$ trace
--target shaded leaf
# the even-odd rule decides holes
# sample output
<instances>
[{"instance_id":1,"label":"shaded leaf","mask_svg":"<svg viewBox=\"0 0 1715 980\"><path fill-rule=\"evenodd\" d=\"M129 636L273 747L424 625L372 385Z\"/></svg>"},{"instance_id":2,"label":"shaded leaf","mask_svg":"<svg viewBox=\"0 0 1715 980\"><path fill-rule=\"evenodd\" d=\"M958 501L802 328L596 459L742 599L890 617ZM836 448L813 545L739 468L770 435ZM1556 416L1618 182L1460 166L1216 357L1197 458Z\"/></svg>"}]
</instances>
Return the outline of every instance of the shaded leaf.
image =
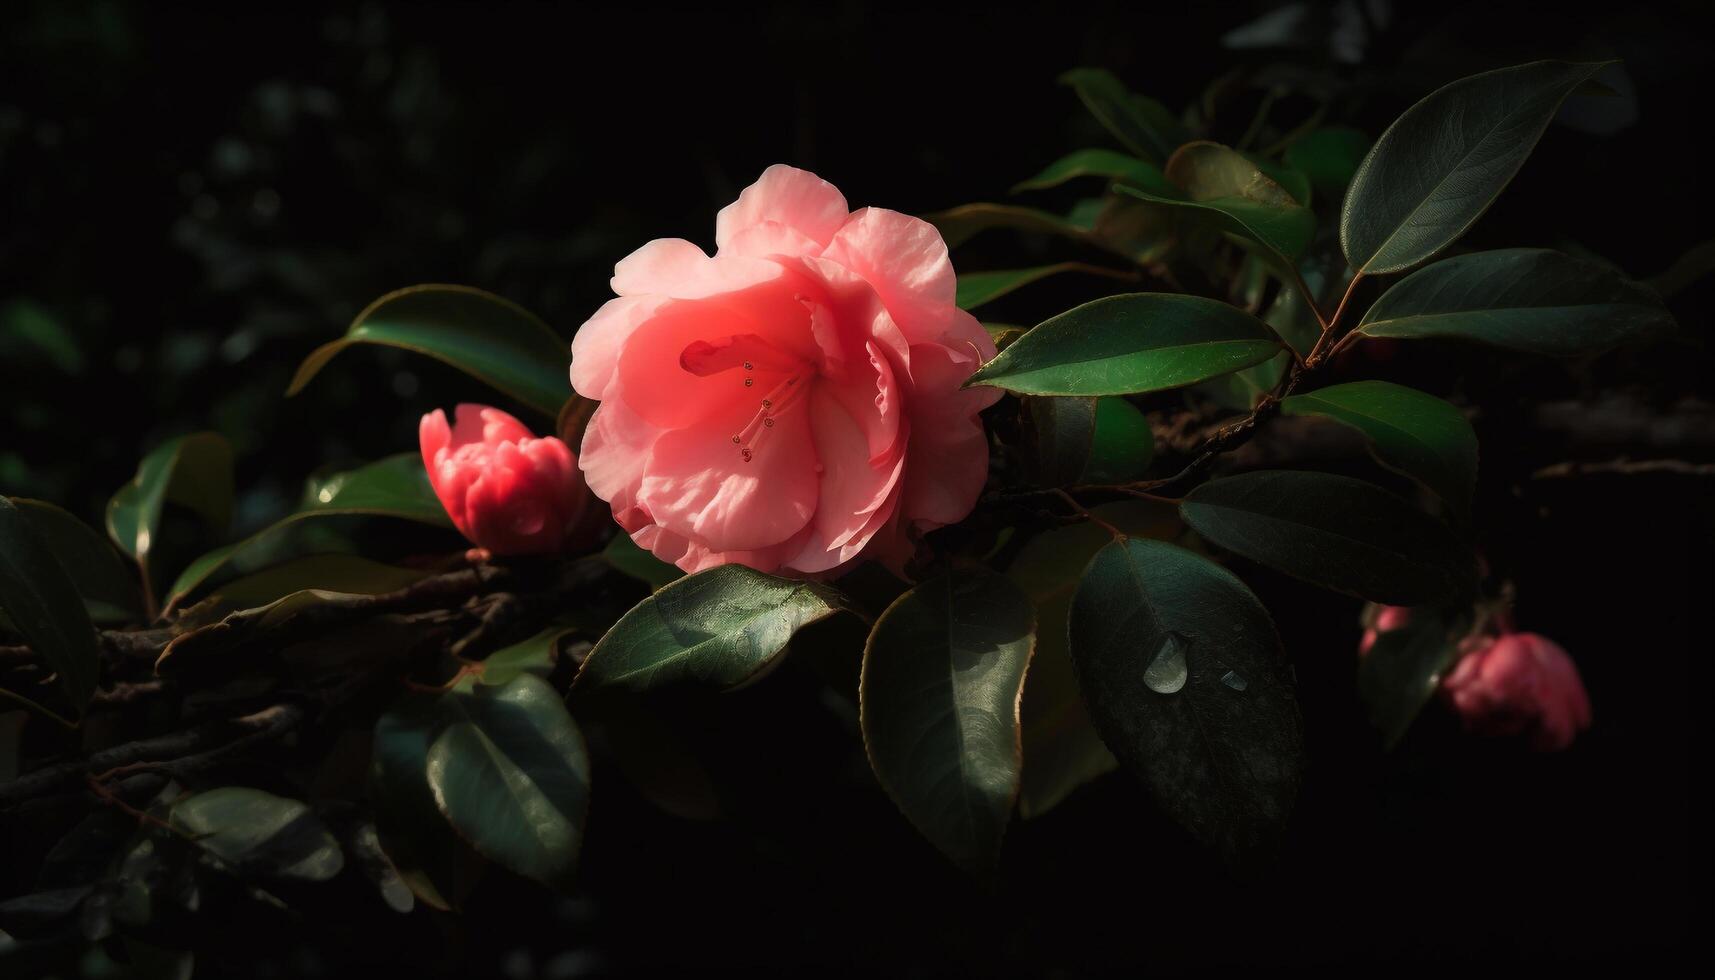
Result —
<instances>
[{"instance_id":1,"label":"shaded leaf","mask_svg":"<svg viewBox=\"0 0 1715 980\"><path fill-rule=\"evenodd\" d=\"M11 498L21 513L32 525L69 575L94 621L111 624L134 622L143 618L142 602L136 579L107 538L66 511L50 503L23 498Z\"/></svg>"},{"instance_id":2,"label":"shaded leaf","mask_svg":"<svg viewBox=\"0 0 1715 980\"><path fill-rule=\"evenodd\" d=\"M951 249L988 230L1004 228L1028 232L1054 235L1096 245L1103 244L1087 231L1064 218L1038 209L993 203L973 203L922 216L939 230L947 247Z\"/></svg>"},{"instance_id":3,"label":"shaded leaf","mask_svg":"<svg viewBox=\"0 0 1715 980\"><path fill-rule=\"evenodd\" d=\"M737 564L727 564L674 581L628 611L591 650L578 674L578 684L590 687L612 686L636 692L678 683L729 689L754 679L777 663L791 637L800 629L847 608L839 593L822 584L777 578Z\"/></svg>"},{"instance_id":4,"label":"shaded leaf","mask_svg":"<svg viewBox=\"0 0 1715 980\"><path fill-rule=\"evenodd\" d=\"M1104 69L1080 68L1065 72L1059 81L1073 87L1090 112L1127 148L1146 161L1157 162L1167 159L1189 136L1184 126L1160 102L1130 92L1120 80Z\"/></svg>"},{"instance_id":5,"label":"shaded leaf","mask_svg":"<svg viewBox=\"0 0 1715 980\"><path fill-rule=\"evenodd\" d=\"M231 523L234 491L232 452L229 443L217 433L205 432L178 437L162 444L144 457L135 476L111 498L106 513L106 532L120 549L137 560L146 577L151 575L150 555L159 541L164 504L170 502L187 508L199 515L216 534L224 534Z\"/></svg>"},{"instance_id":6,"label":"shaded leaf","mask_svg":"<svg viewBox=\"0 0 1715 980\"><path fill-rule=\"evenodd\" d=\"M1333 126L1314 129L1288 146L1284 154L1285 163L1306 175L1315 189L1337 202L1341 200L1371 144L1368 137L1360 131L1348 127Z\"/></svg>"},{"instance_id":7,"label":"shaded leaf","mask_svg":"<svg viewBox=\"0 0 1715 980\"><path fill-rule=\"evenodd\" d=\"M1176 209L1192 220L1201 222L1262 249L1258 254L1277 269L1289 272L1315 232L1315 214L1297 202L1290 193L1242 154L1212 142L1196 142L1182 147L1169 162L1166 175L1183 193L1167 193L1121 184L1118 190L1144 200Z\"/></svg>"},{"instance_id":8,"label":"shaded leaf","mask_svg":"<svg viewBox=\"0 0 1715 980\"><path fill-rule=\"evenodd\" d=\"M1121 763L1146 783L1165 810L1200 839L1235 861L1277 842L1291 812L1303 773L1303 739L1300 715L1272 621L1254 595L1232 573L1192 553L1162 542L1131 538L1106 545L1087 566L1073 599L1069 620L1069 642L1078 682L1096 729Z\"/></svg>"},{"instance_id":9,"label":"shaded leaf","mask_svg":"<svg viewBox=\"0 0 1715 980\"><path fill-rule=\"evenodd\" d=\"M1404 627L1377 633L1375 642L1359 661L1357 688L1370 720L1382 734L1385 747L1391 748L1399 742L1438 688L1442 677L1456 662L1461 641L1472 623L1469 611L1425 606L1412 608L1409 621Z\"/></svg>"},{"instance_id":10,"label":"shaded leaf","mask_svg":"<svg viewBox=\"0 0 1715 980\"><path fill-rule=\"evenodd\" d=\"M1391 493L1364 481L1328 474L1299 471L1258 471L1215 480L1198 487L1185 497L1180 508L1186 522L1208 541L1271 568L1327 588L1395 606L1421 604L1467 593L1475 584L1475 558L1444 524Z\"/></svg>"},{"instance_id":11,"label":"shaded leaf","mask_svg":"<svg viewBox=\"0 0 1715 980\"><path fill-rule=\"evenodd\" d=\"M1138 293L1098 299L1043 322L977 370L966 385L991 385L1024 394L1059 395L1114 395L1163 390L1226 374L1268 359L1282 348L1266 324L1240 310L1215 300L1178 294Z\"/></svg>"},{"instance_id":12,"label":"shaded leaf","mask_svg":"<svg viewBox=\"0 0 1715 980\"><path fill-rule=\"evenodd\" d=\"M1013 192L1054 187L1073 179L1084 177L1100 177L1108 179L1121 179L1140 187L1168 189L1165 178L1158 167L1136 157L1106 149L1085 149L1076 151L1053 162L1032 178L1013 186Z\"/></svg>"},{"instance_id":13,"label":"shaded leaf","mask_svg":"<svg viewBox=\"0 0 1715 980\"><path fill-rule=\"evenodd\" d=\"M299 367L286 393L297 395L334 356L352 345L366 343L397 347L434 357L475 377L516 400L554 418L571 394L569 378L570 347L539 319L510 300L470 287L432 284L409 287L385 295L358 314L344 336L313 351Z\"/></svg>"},{"instance_id":14,"label":"shaded leaf","mask_svg":"<svg viewBox=\"0 0 1715 980\"><path fill-rule=\"evenodd\" d=\"M992 872L1020 781L1019 701L1033 645L1034 622L1028 597L1009 580L985 569L957 569L918 586L900 597L877 621L865 649L860 689L860 721L870 762L884 789L921 833L964 870L981 876Z\"/></svg>"},{"instance_id":15,"label":"shaded leaf","mask_svg":"<svg viewBox=\"0 0 1715 980\"><path fill-rule=\"evenodd\" d=\"M561 625L547 627L528 638L493 652L481 661L477 683L493 686L504 686L523 673L546 679L552 672L557 660L559 639L574 631L573 627Z\"/></svg>"},{"instance_id":16,"label":"shaded leaf","mask_svg":"<svg viewBox=\"0 0 1715 980\"><path fill-rule=\"evenodd\" d=\"M1357 329L1366 336L1400 338L1443 337L1470 340L1533 353L1566 356L1602 351L1625 342L1660 337L1675 328L1672 316L1648 288L1625 279L1606 264L1550 250L1521 248L1472 253L1443 260L1413 273L1390 288L1371 306Z\"/></svg>"},{"instance_id":17,"label":"shaded leaf","mask_svg":"<svg viewBox=\"0 0 1715 980\"><path fill-rule=\"evenodd\" d=\"M956 304L960 309L971 310L1032 283L1057 274L1074 271L1120 278L1132 278L1130 274L1077 262L1064 262L1056 264L1020 269L967 273L957 276Z\"/></svg>"},{"instance_id":18,"label":"shaded leaf","mask_svg":"<svg viewBox=\"0 0 1715 980\"><path fill-rule=\"evenodd\" d=\"M450 823L477 851L516 874L562 888L571 879L586 817L589 797L589 763L583 739L557 692L539 677L523 673L502 686L462 684L436 699L437 729L427 753L427 780L437 805Z\"/></svg>"},{"instance_id":19,"label":"shaded leaf","mask_svg":"<svg viewBox=\"0 0 1715 980\"><path fill-rule=\"evenodd\" d=\"M76 712L81 713L93 694L98 677L99 651L94 624L72 579L30 519L8 497L0 496L0 607L25 641L59 677L59 683Z\"/></svg>"},{"instance_id":20,"label":"shaded leaf","mask_svg":"<svg viewBox=\"0 0 1715 980\"><path fill-rule=\"evenodd\" d=\"M1442 87L1410 108L1381 135L1354 174L1342 209L1341 238L1343 250L1353 268L1366 275L1397 271L1426 260L1457 239L1487 210L1529 155L1564 99L1605 64L1544 61L1472 75Z\"/></svg>"},{"instance_id":21,"label":"shaded leaf","mask_svg":"<svg viewBox=\"0 0 1715 980\"><path fill-rule=\"evenodd\" d=\"M194 838L197 844L240 873L253 873L276 879L322 881L334 877L344 865L341 848L323 823L304 803L245 787L224 787L190 795L173 804L169 819L173 828Z\"/></svg>"},{"instance_id":22,"label":"shaded leaf","mask_svg":"<svg viewBox=\"0 0 1715 980\"><path fill-rule=\"evenodd\" d=\"M603 558L618 571L650 586L651 590L658 590L669 583L683 577L685 573L674 565L661 560L637 545L628 534L621 532L616 535L603 550Z\"/></svg>"},{"instance_id":23,"label":"shaded leaf","mask_svg":"<svg viewBox=\"0 0 1715 980\"><path fill-rule=\"evenodd\" d=\"M1364 433L1378 462L1419 482L1441 497L1456 513L1468 514L1477 479L1478 445L1476 434L1462 412L1441 399L1410 388L1383 381L1371 380L1331 386L1312 392L1292 395L1282 400L1281 409L1285 414L1319 416L1340 422Z\"/></svg>"}]
</instances>

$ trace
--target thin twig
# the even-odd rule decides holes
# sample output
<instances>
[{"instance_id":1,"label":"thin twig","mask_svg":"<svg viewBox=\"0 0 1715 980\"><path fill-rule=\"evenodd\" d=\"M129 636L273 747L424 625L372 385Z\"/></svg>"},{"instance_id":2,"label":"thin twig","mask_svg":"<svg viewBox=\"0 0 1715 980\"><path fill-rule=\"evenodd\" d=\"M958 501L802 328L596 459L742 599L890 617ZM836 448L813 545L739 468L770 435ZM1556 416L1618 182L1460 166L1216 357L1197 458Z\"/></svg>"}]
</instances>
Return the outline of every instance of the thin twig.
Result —
<instances>
[{"instance_id":1,"label":"thin twig","mask_svg":"<svg viewBox=\"0 0 1715 980\"><path fill-rule=\"evenodd\" d=\"M1667 474L1697 477L1715 477L1715 463L1696 463L1674 459L1631 460L1623 458L1604 462L1588 462L1566 461L1541 468L1532 473L1532 479L1548 479L1567 478L1590 475L1634 475Z\"/></svg>"}]
</instances>

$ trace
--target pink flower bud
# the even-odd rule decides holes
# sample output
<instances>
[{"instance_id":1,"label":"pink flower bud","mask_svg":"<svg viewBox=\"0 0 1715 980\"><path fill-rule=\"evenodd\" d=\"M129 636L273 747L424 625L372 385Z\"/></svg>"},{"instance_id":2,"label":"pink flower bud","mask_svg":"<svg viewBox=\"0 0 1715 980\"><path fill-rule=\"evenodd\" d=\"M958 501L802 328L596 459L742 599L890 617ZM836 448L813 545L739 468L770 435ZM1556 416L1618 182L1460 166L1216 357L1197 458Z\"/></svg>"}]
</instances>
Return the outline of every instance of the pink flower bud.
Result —
<instances>
[{"instance_id":1,"label":"pink flower bud","mask_svg":"<svg viewBox=\"0 0 1715 980\"><path fill-rule=\"evenodd\" d=\"M422 417L419 430L421 451L432 487L456 527L473 543L496 554L552 553L559 550L584 509L587 493L573 453L558 437L535 438L521 422L497 408L463 403L456 408L454 425L450 427L443 412L438 409Z\"/></svg>"},{"instance_id":2,"label":"pink flower bud","mask_svg":"<svg viewBox=\"0 0 1715 980\"><path fill-rule=\"evenodd\" d=\"M1529 633L1509 633L1463 657L1443 683L1442 693L1464 721L1467 730L1494 735L1527 735L1533 748L1544 752L1565 749L1577 734L1591 725L1591 705L1574 662L1560 646L1540 635Z\"/></svg>"},{"instance_id":3,"label":"pink flower bud","mask_svg":"<svg viewBox=\"0 0 1715 980\"><path fill-rule=\"evenodd\" d=\"M1359 645L1360 656L1367 654L1374 645L1380 634L1403 628L1409 623L1411 616L1411 608L1400 606L1371 607L1380 610L1375 613L1372 625L1365 629Z\"/></svg>"}]
</instances>

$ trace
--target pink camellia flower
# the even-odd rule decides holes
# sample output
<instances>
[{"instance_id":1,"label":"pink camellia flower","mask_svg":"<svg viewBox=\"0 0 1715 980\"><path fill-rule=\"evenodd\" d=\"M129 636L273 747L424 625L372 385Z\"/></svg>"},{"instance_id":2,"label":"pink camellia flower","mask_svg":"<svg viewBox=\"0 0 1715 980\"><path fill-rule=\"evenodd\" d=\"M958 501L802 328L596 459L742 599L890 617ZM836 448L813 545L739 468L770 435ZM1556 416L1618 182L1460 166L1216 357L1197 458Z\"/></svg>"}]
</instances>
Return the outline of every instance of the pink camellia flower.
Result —
<instances>
[{"instance_id":1,"label":"pink camellia flower","mask_svg":"<svg viewBox=\"0 0 1715 980\"><path fill-rule=\"evenodd\" d=\"M825 573L862 555L899 566L912 552L911 533L959 521L971 511L986 479L988 445L978 413L1001 396L996 389L959 390L962 383L996 349L978 321L955 306L955 278L944 243L933 225L877 207L852 212L836 187L803 170L777 164L717 215L714 257L683 239L655 239L616 265L611 299L575 334L570 381L580 394L601 401L584 437L579 460L590 487L640 546L690 572L733 561L765 571Z\"/></svg>"},{"instance_id":2,"label":"pink camellia flower","mask_svg":"<svg viewBox=\"0 0 1715 980\"><path fill-rule=\"evenodd\" d=\"M1360 640L1359 651L1360 656L1367 654L1374 645L1380 634L1393 631L1405 627L1410 622L1411 612L1410 607L1394 606L1379 606L1374 614L1372 624L1366 628Z\"/></svg>"},{"instance_id":3,"label":"pink camellia flower","mask_svg":"<svg viewBox=\"0 0 1715 980\"><path fill-rule=\"evenodd\" d=\"M513 416L496 408L464 403L455 409L455 422L450 428L443 412L438 409L423 416L419 429L421 451L432 487L457 529L478 546L496 554L552 553L559 550L584 508L587 497L573 452L557 437L537 438Z\"/></svg>"},{"instance_id":4,"label":"pink camellia flower","mask_svg":"<svg viewBox=\"0 0 1715 980\"><path fill-rule=\"evenodd\" d=\"M1533 748L1547 752L1566 748L1578 732L1590 727L1592 715L1589 699L1573 661L1561 647L1540 635L1529 633L1508 633L1462 658L1443 683L1442 692L1463 719L1468 730L1497 735L1527 734Z\"/></svg>"}]
</instances>

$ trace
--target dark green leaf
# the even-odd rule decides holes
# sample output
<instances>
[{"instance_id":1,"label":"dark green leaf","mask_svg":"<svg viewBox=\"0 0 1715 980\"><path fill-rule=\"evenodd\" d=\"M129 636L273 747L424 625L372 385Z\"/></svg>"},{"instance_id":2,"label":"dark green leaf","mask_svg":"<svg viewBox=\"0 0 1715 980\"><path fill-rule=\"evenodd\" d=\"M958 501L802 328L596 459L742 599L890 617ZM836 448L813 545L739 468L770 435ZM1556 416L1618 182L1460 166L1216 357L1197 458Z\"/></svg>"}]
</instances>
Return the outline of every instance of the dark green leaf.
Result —
<instances>
[{"instance_id":1,"label":"dark green leaf","mask_svg":"<svg viewBox=\"0 0 1715 980\"><path fill-rule=\"evenodd\" d=\"M1368 137L1359 130L1336 126L1316 129L1297 140L1286 149L1284 158L1287 165L1305 174L1318 191L1337 202L1341 200L1370 145Z\"/></svg>"},{"instance_id":2,"label":"dark green leaf","mask_svg":"<svg viewBox=\"0 0 1715 980\"><path fill-rule=\"evenodd\" d=\"M1475 558L1444 524L1377 486L1347 477L1304 471L1257 471L1210 482L1189 493L1180 506L1186 522L1208 541L1282 572L1331 589L1388 604L1415 605L1466 593L1475 584Z\"/></svg>"},{"instance_id":3,"label":"dark green leaf","mask_svg":"<svg viewBox=\"0 0 1715 980\"><path fill-rule=\"evenodd\" d=\"M63 509L46 502L13 497L13 502L32 525L72 579L94 621L108 624L134 622L142 619L142 604L136 580L119 554L104 536Z\"/></svg>"},{"instance_id":4,"label":"dark green leaf","mask_svg":"<svg viewBox=\"0 0 1715 980\"><path fill-rule=\"evenodd\" d=\"M1135 157L1107 149L1084 149L1072 153L1050 164L1036 176L1015 186L1013 192L1054 187L1076 178L1095 177L1123 180L1143 188L1171 189L1158 167Z\"/></svg>"},{"instance_id":5,"label":"dark green leaf","mask_svg":"<svg viewBox=\"0 0 1715 980\"><path fill-rule=\"evenodd\" d=\"M960 569L922 584L900 597L877 621L866 646L860 688L860 718L866 750L881 785L919 831L963 869L984 876L995 868L1004 831L1018 791L1022 764L1018 706L1033 645L1034 622L1029 597L1007 579L983 568Z\"/></svg>"},{"instance_id":6,"label":"dark green leaf","mask_svg":"<svg viewBox=\"0 0 1715 980\"><path fill-rule=\"evenodd\" d=\"M1470 614L1425 606L1412 608L1409 622L1401 628L1377 633L1375 643L1363 654L1358 667L1358 692L1372 722L1382 734L1385 745L1390 748L1399 742L1440 684L1441 678L1457 659L1459 645L1470 624Z\"/></svg>"},{"instance_id":7,"label":"dark green leaf","mask_svg":"<svg viewBox=\"0 0 1715 980\"><path fill-rule=\"evenodd\" d=\"M1167 177L1183 191L1183 195L1120 185L1119 189L1138 198L1180 210L1185 216L1260 247L1260 255L1278 269L1289 270L1315 233L1315 214L1297 202L1290 193L1243 155L1216 143L1200 142L1183 146L1168 164Z\"/></svg>"},{"instance_id":8,"label":"dark green leaf","mask_svg":"<svg viewBox=\"0 0 1715 980\"><path fill-rule=\"evenodd\" d=\"M1153 458L1154 436L1147 417L1126 399L1117 397L1096 398L1095 429L1087 462L1080 478L1080 482L1100 484L1122 483L1141 479Z\"/></svg>"},{"instance_id":9,"label":"dark green leaf","mask_svg":"<svg viewBox=\"0 0 1715 980\"><path fill-rule=\"evenodd\" d=\"M1367 437L1373 454L1382 465L1417 480L1447 502L1458 514L1468 513L1477 478L1478 441L1463 412L1439 398L1389 382L1370 380L1333 386L1285 398L1280 405L1285 414L1327 417L1356 429Z\"/></svg>"},{"instance_id":10,"label":"dark green leaf","mask_svg":"<svg viewBox=\"0 0 1715 980\"><path fill-rule=\"evenodd\" d=\"M173 804L169 821L176 830L192 836L200 846L237 871L281 879L321 881L334 877L344 865L341 848L321 820L302 802L243 787L226 787L193 794Z\"/></svg>"},{"instance_id":11,"label":"dark green leaf","mask_svg":"<svg viewBox=\"0 0 1715 980\"><path fill-rule=\"evenodd\" d=\"M59 682L75 710L80 714L91 698L98 680L99 652L95 628L75 584L35 526L8 498L0 495L0 607L26 642L59 677Z\"/></svg>"},{"instance_id":12,"label":"dark green leaf","mask_svg":"<svg viewBox=\"0 0 1715 980\"><path fill-rule=\"evenodd\" d=\"M1401 338L1450 337L1542 354L1566 356L1601 351L1625 342L1662 336L1674 328L1674 320L1650 289L1625 279L1605 264L1550 250L1521 248L1472 253L1447 259L1421 269L1394 285L1367 312L1357 329L1367 336Z\"/></svg>"},{"instance_id":13,"label":"dark green leaf","mask_svg":"<svg viewBox=\"0 0 1715 980\"><path fill-rule=\"evenodd\" d=\"M439 713L440 694L414 693L404 697L377 720L372 753L370 792L375 808L382 846L414 896L440 910L461 907L479 875L481 860L442 815L428 780L428 753L442 723Z\"/></svg>"},{"instance_id":14,"label":"dark green leaf","mask_svg":"<svg viewBox=\"0 0 1715 980\"><path fill-rule=\"evenodd\" d=\"M517 874L562 888L571 878L585 823L589 796L589 762L582 737L556 691L540 677L522 673L503 686L462 684L436 700L438 727L427 754L427 780L437 804L450 823L480 853Z\"/></svg>"},{"instance_id":15,"label":"dark green leaf","mask_svg":"<svg viewBox=\"0 0 1715 980\"><path fill-rule=\"evenodd\" d=\"M645 583L654 591L684 576L684 572L675 566L659 559L635 544L628 534L621 532L616 535L603 550L603 558L618 571Z\"/></svg>"},{"instance_id":16,"label":"dark green leaf","mask_svg":"<svg viewBox=\"0 0 1715 980\"><path fill-rule=\"evenodd\" d=\"M581 685L597 687L611 685L637 692L675 683L730 688L754 679L776 664L792 635L805 626L828 617L846 608L840 594L822 584L777 578L737 564L727 564L667 584L626 613L588 654L577 679Z\"/></svg>"},{"instance_id":17,"label":"dark green leaf","mask_svg":"<svg viewBox=\"0 0 1715 980\"><path fill-rule=\"evenodd\" d=\"M307 518L336 515L363 515L393 517L444 527L452 525L430 484L419 454L405 452L350 471L310 480L302 508L243 541L210 552L193 561L178 577L168 594L170 608L203 586L266 567L293 550L290 539L296 532L294 525Z\"/></svg>"},{"instance_id":18,"label":"dark green leaf","mask_svg":"<svg viewBox=\"0 0 1715 980\"><path fill-rule=\"evenodd\" d=\"M356 317L344 337L319 347L301 364L287 392L295 396L336 355L353 344L370 343L406 349L431 356L464 371L522 403L554 418L571 393L569 381L570 346L534 315L508 300L468 286L422 285L399 290L379 298Z\"/></svg>"},{"instance_id":19,"label":"dark green leaf","mask_svg":"<svg viewBox=\"0 0 1715 980\"><path fill-rule=\"evenodd\" d=\"M234 491L232 450L226 440L216 433L204 432L175 438L151 451L142 461L135 477L111 498L106 513L106 531L119 548L136 559L147 577L151 571L149 557L159 538L163 508L168 501L198 513L216 534L224 534L231 523Z\"/></svg>"},{"instance_id":20,"label":"dark green leaf","mask_svg":"<svg viewBox=\"0 0 1715 980\"><path fill-rule=\"evenodd\" d=\"M376 595L401 589L429 574L423 569L396 567L349 554L332 553L312 555L290 560L257 573L233 580L218 587L210 594L224 605L236 608L251 608L266 605L291 594L311 589L351 595Z\"/></svg>"},{"instance_id":21,"label":"dark green leaf","mask_svg":"<svg viewBox=\"0 0 1715 980\"><path fill-rule=\"evenodd\" d=\"M546 679L553 671L558 653L558 646L561 638L574 631L573 627L556 625L547 627L530 637L492 653L482 660L478 679L479 683L492 686L504 686L520 675L527 674Z\"/></svg>"},{"instance_id":22,"label":"dark green leaf","mask_svg":"<svg viewBox=\"0 0 1715 980\"><path fill-rule=\"evenodd\" d=\"M1351 267L1366 275L1396 271L1424 261L1460 237L1484 212L1507 185L1529 155L1565 97L1604 66L1600 63L1568 63L1543 61L1474 75L1446 85L1407 110L1373 145L1353 177L1342 209L1341 242Z\"/></svg>"},{"instance_id":23,"label":"dark green leaf","mask_svg":"<svg viewBox=\"0 0 1715 980\"><path fill-rule=\"evenodd\" d=\"M1020 709L1021 738L1024 762L1019 800L1019 815L1030 820L1047 812L1078 787L1114 769L1118 764L1091 724L1078 692L1067 642L1067 621L1074 591L1089 560L1113 538L1099 525L1087 522L1040 533L1022 547L1005 574L1029 594L1037 614L1037 648L1032 657ZM1127 533L1155 537L1170 537L1184 530L1175 510L1170 505L1141 501L1124 501L1093 508L1094 515Z\"/></svg>"},{"instance_id":24,"label":"dark green leaf","mask_svg":"<svg viewBox=\"0 0 1715 980\"><path fill-rule=\"evenodd\" d=\"M1232 372L1268 359L1282 348L1263 322L1229 305L1205 298L1178 294L1140 293L1098 299L1043 322L980 368L966 384L996 386L1024 394L1061 395L1114 395L1170 389Z\"/></svg>"},{"instance_id":25,"label":"dark green leaf","mask_svg":"<svg viewBox=\"0 0 1715 980\"><path fill-rule=\"evenodd\" d=\"M1088 565L1073 599L1069 620L1069 642L1078 682L1096 729L1119 760L1150 787L1160 804L1194 835L1235 860L1276 842L1292 810L1303 768L1301 720L1273 624L1261 604L1234 575L1204 558L1163 542L1129 538L1105 546Z\"/></svg>"},{"instance_id":26,"label":"dark green leaf","mask_svg":"<svg viewBox=\"0 0 1715 980\"><path fill-rule=\"evenodd\" d=\"M1024 399L1024 420L1027 426L1027 438L1034 458L1036 483L1045 487L1067 486L1078 482L1089 461L1095 433L1097 399L1090 397L1062 397L1038 396Z\"/></svg>"},{"instance_id":27,"label":"dark green leaf","mask_svg":"<svg viewBox=\"0 0 1715 980\"><path fill-rule=\"evenodd\" d=\"M1159 102L1130 92L1116 77L1104 69L1080 68L1063 73L1060 81L1073 87L1090 112L1127 148L1147 161L1158 162L1166 159L1189 137L1185 127Z\"/></svg>"}]
</instances>

